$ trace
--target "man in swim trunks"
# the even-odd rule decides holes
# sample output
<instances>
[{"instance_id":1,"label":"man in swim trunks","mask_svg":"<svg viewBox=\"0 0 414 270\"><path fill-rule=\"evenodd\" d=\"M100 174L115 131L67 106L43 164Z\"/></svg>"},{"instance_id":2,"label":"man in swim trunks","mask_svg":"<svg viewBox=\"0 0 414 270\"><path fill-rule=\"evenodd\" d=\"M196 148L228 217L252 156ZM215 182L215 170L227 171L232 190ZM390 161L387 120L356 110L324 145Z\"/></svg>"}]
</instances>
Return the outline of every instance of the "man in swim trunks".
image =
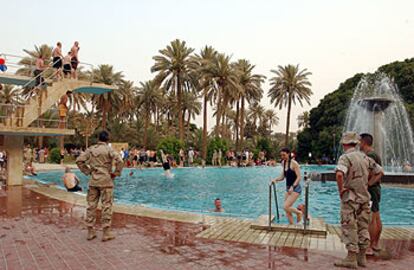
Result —
<instances>
[{"instance_id":1,"label":"man in swim trunks","mask_svg":"<svg viewBox=\"0 0 414 270\"><path fill-rule=\"evenodd\" d=\"M72 78L77 79L77 69L79 62L78 55L79 49L80 51L79 42L77 41L75 41L74 44L71 49L71 66L73 70L72 77Z\"/></svg>"},{"instance_id":2,"label":"man in swim trunks","mask_svg":"<svg viewBox=\"0 0 414 270\"><path fill-rule=\"evenodd\" d=\"M370 236L370 246L365 253L368 255L374 255L374 251L380 251L379 242L382 229L382 224L380 216L380 209L381 187L380 183L381 181L381 177L374 182L368 182L368 190L371 196L371 220L368 229ZM373 136L367 133L360 134L360 150L364 152L367 156L373 159L377 164L381 166L381 159L372 147L373 143Z\"/></svg>"},{"instance_id":3,"label":"man in swim trunks","mask_svg":"<svg viewBox=\"0 0 414 270\"><path fill-rule=\"evenodd\" d=\"M68 110L67 103L69 98L72 94L72 92L71 91L67 91L65 95L61 97L61 98L58 105L59 115L60 120L59 123L59 128L65 128L65 123Z\"/></svg>"},{"instance_id":4,"label":"man in swim trunks","mask_svg":"<svg viewBox=\"0 0 414 270\"><path fill-rule=\"evenodd\" d=\"M71 61L72 55L70 51L69 51L65 57L64 55L63 62L63 73L65 78L71 78L72 70Z\"/></svg>"},{"instance_id":5,"label":"man in swim trunks","mask_svg":"<svg viewBox=\"0 0 414 270\"><path fill-rule=\"evenodd\" d=\"M62 78L62 71L63 63L62 61L63 57L61 49L62 49L62 45L61 42L57 42L57 46L53 49L52 54L53 59L52 64L54 69L56 69L56 77L58 80Z\"/></svg>"},{"instance_id":6,"label":"man in swim trunks","mask_svg":"<svg viewBox=\"0 0 414 270\"><path fill-rule=\"evenodd\" d=\"M72 173L70 168L68 167L65 168L65 173L62 177L64 184L68 192L73 192L82 191L82 189L79 185L80 181L77 176L73 173Z\"/></svg>"}]
</instances>

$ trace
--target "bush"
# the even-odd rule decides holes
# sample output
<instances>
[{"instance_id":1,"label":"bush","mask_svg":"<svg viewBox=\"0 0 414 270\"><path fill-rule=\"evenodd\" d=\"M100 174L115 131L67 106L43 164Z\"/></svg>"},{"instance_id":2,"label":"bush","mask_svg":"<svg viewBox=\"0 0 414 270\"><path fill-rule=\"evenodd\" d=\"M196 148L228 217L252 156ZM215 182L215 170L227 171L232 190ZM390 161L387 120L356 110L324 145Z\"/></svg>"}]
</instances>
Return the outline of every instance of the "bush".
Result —
<instances>
[{"instance_id":1,"label":"bush","mask_svg":"<svg viewBox=\"0 0 414 270\"><path fill-rule=\"evenodd\" d=\"M55 148L51 149L51 150L48 156L48 158L49 162L52 163L60 164L61 159L60 154L60 149L58 148Z\"/></svg>"},{"instance_id":2,"label":"bush","mask_svg":"<svg viewBox=\"0 0 414 270\"><path fill-rule=\"evenodd\" d=\"M258 140L256 146L256 151L254 151L255 157L256 158L258 157L258 153L263 150L264 151L266 151L266 158L269 159L274 157L274 151L272 151L271 142L268 138L263 137L259 139Z\"/></svg>"},{"instance_id":3,"label":"bush","mask_svg":"<svg viewBox=\"0 0 414 270\"><path fill-rule=\"evenodd\" d=\"M179 160L179 152L181 148L184 149L184 143L181 141L173 137L168 137L163 139L158 143L157 148L157 154L160 159L161 157L160 150L163 150L165 154L169 154L174 156L175 160Z\"/></svg>"},{"instance_id":4,"label":"bush","mask_svg":"<svg viewBox=\"0 0 414 270\"><path fill-rule=\"evenodd\" d=\"M209 164L211 164L212 159L214 150L218 151L220 149L222 152L222 164L225 164L223 163L225 155L228 150L228 147L229 143L224 139L216 137L210 140L207 147L207 159L206 163Z\"/></svg>"}]
</instances>

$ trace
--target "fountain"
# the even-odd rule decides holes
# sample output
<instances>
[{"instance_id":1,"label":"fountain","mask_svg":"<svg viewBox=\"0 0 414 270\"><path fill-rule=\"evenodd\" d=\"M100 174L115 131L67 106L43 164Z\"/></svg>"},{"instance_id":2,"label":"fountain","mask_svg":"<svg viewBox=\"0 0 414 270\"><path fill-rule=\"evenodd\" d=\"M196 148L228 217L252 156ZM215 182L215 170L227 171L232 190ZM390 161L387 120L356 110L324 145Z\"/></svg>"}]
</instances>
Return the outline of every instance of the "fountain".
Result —
<instances>
[{"instance_id":1,"label":"fountain","mask_svg":"<svg viewBox=\"0 0 414 270\"><path fill-rule=\"evenodd\" d=\"M398 93L398 89L396 85L388 76L383 73L376 73L378 74L364 76L358 84L355 90L348 110L344 128L345 131L354 131L360 133L369 133L373 135L374 141L374 148L382 159L384 168L388 171L396 172L401 170L402 165L406 162L412 163L414 159L414 146L412 129L403 103Z\"/></svg>"}]
</instances>

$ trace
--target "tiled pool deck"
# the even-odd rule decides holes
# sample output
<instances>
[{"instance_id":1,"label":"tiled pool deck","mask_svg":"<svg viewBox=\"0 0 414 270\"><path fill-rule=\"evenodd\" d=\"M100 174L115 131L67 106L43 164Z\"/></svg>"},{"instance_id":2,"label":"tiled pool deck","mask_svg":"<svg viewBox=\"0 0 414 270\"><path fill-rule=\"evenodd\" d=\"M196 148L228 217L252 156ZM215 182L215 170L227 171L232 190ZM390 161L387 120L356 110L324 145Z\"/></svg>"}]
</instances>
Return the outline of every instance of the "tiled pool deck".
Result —
<instances>
[{"instance_id":1,"label":"tiled pool deck","mask_svg":"<svg viewBox=\"0 0 414 270\"><path fill-rule=\"evenodd\" d=\"M0 270L5 269L317 269L332 269L332 262L344 254L344 248L339 239L338 227L328 225L328 234L326 238L314 236L304 236L298 233L254 230L250 228L250 221L226 218L216 218L150 209L144 207L116 205L113 224L117 239L103 243L99 239L89 242L85 240L86 230L83 223L85 200L83 196L68 193L54 188L27 185L23 187L17 187L0 190ZM375 258L369 259L369 269L410 269L414 263L414 228L394 228L386 227L383 236L382 244L391 256L388 260Z\"/></svg>"}]
</instances>

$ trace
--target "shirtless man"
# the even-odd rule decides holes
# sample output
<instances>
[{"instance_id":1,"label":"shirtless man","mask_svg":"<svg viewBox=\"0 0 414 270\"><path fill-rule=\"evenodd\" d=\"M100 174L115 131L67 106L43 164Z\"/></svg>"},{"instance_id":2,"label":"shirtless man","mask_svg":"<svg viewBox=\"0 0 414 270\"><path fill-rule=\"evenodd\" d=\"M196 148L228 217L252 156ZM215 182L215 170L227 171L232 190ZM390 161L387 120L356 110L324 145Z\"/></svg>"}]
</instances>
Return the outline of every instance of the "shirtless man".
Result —
<instances>
[{"instance_id":1,"label":"shirtless man","mask_svg":"<svg viewBox=\"0 0 414 270\"><path fill-rule=\"evenodd\" d=\"M43 76L41 75L42 73L47 67L44 62L45 58L43 55L40 55L36 60L35 65L35 69L34 74L36 83L35 84L35 89L36 87L39 91L39 107L43 106L42 105L42 101L43 91L45 94L45 98L47 98L47 92L46 87Z\"/></svg>"},{"instance_id":2,"label":"shirtless man","mask_svg":"<svg viewBox=\"0 0 414 270\"><path fill-rule=\"evenodd\" d=\"M73 72L72 73L72 77L73 79L77 79L77 68L79 63L78 54L78 53L80 49L78 41L75 41L74 44L71 49L71 56L72 56L71 60L71 64Z\"/></svg>"},{"instance_id":3,"label":"shirtless man","mask_svg":"<svg viewBox=\"0 0 414 270\"><path fill-rule=\"evenodd\" d=\"M62 96L60 100L58 105L59 115L60 120L59 123L59 128L65 128L65 122L68 110L67 103L69 98L72 94L72 92L71 91L67 91L65 95Z\"/></svg>"},{"instance_id":4,"label":"shirtless man","mask_svg":"<svg viewBox=\"0 0 414 270\"><path fill-rule=\"evenodd\" d=\"M62 178L65 186L68 192L73 192L82 191L82 189L79 185L80 181L77 176L73 173L72 173L70 168L68 167L65 168L65 173Z\"/></svg>"},{"instance_id":5,"label":"shirtless man","mask_svg":"<svg viewBox=\"0 0 414 270\"><path fill-rule=\"evenodd\" d=\"M54 69L55 67L56 71L56 77L58 80L62 78L62 69L63 65L62 58L63 60L62 50L62 46L61 42L58 42L56 47L53 49L52 54L53 59L52 64Z\"/></svg>"}]
</instances>

